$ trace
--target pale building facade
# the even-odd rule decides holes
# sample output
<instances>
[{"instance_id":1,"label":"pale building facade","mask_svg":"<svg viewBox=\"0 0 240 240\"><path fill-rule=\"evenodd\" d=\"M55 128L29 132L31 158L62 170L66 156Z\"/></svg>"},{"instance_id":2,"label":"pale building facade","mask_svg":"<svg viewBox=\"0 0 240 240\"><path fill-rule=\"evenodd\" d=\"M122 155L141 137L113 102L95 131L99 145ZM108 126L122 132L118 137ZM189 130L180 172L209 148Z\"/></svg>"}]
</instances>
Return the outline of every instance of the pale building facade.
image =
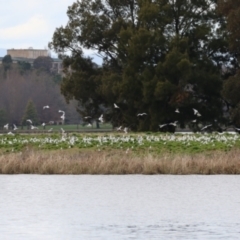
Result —
<instances>
[{"instance_id":1,"label":"pale building facade","mask_svg":"<svg viewBox=\"0 0 240 240\"><path fill-rule=\"evenodd\" d=\"M8 55L11 55L12 58L21 58L36 59L36 58L41 56L48 57L49 55L48 50L44 49L34 49L30 48L28 49L8 49L7 52Z\"/></svg>"},{"instance_id":2,"label":"pale building facade","mask_svg":"<svg viewBox=\"0 0 240 240\"><path fill-rule=\"evenodd\" d=\"M44 49L36 49L31 48L27 49L8 49L7 51L7 55L11 55L13 62L16 63L20 61L27 62L33 65L34 60L39 57L51 57L48 50ZM52 58L52 72L55 72L59 74L62 74L62 62L60 59L56 58ZM0 65L2 60L3 59L0 59Z\"/></svg>"}]
</instances>

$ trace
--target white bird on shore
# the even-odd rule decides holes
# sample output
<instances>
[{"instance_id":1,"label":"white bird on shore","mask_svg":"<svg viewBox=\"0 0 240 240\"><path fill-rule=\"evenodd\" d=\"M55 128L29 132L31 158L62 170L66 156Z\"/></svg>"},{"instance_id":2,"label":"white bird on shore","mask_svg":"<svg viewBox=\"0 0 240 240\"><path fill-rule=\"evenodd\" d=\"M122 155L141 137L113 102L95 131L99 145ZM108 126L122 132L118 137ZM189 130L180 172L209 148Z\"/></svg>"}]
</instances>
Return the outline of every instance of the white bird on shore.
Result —
<instances>
[{"instance_id":1,"label":"white bird on shore","mask_svg":"<svg viewBox=\"0 0 240 240\"><path fill-rule=\"evenodd\" d=\"M14 135L14 133L12 133L11 131L6 134L10 135Z\"/></svg>"},{"instance_id":2,"label":"white bird on shore","mask_svg":"<svg viewBox=\"0 0 240 240\"><path fill-rule=\"evenodd\" d=\"M128 128L126 127L123 129L124 133L128 133Z\"/></svg>"},{"instance_id":3,"label":"white bird on shore","mask_svg":"<svg viewBox=\"0 0 240 240\"><path fill-rule=\"evenodd\" d=\"M87 126L86 124L87 127L91 127L92 125L90 122Z\"/></svg>"},{"instance_id":4,"label":"white bird on shore","mask_svg":"<svg viewBox=\"0 0 240 240\"><path fill-rule=\"evenodd\" d=\"M42 126L44 127L46 125L43 121Z\"/></svg>"},{"instance_id":5,"label":"white bird on shore","mask_svg":"<svg viewBox=\"0 0 240 240\"><path fill-rule=\"evenodd\" d=\"M50 132L54 129L52 128L51 128L47 131Z\"/></svg>"},{"instance_id":6,"label":"white bird on shore","mask_svg":"<svg viewBox=\"0 0 240 240\"><path fill-rule=\"evenodd\" d=\"M198 110L193 108L194 114L195 115L200 117L201 115L198 111Z\"/></svg>"},{"instance_id":7,"label":"white bird on shore","mask_svg":"<svg viewBox=\"0 0 240 240\"><path fill-rule=\"evenodd\" d=\"M47 105L42 107L44 108L42 109L47 109L51 108Z\"/></svg>"},{"instance_id":8,"label":"white bird on shore","mask_svg":"<svg viewBox=\"0 0 240 240\"><path fill-rule=\"evenodd\" d=\"M38 129L38 127L31 125L31 130Z\"/></svg>"}]
</instances>

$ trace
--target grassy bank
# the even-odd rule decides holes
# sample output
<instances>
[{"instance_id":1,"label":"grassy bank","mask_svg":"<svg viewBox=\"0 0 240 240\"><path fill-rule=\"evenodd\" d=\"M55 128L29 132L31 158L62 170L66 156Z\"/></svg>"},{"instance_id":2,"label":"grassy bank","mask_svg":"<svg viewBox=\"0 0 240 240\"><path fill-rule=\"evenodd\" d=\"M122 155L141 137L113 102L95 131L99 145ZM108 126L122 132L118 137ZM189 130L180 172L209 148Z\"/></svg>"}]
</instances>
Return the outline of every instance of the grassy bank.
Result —
<instances>
[{"instance_id":1,"label":"grassy bank","mask_svg":"<svg viewBox=\"0 0 240 240\"><path fill-rule=\"evenodd\" d=\"M106 133L93 133L81 134L75 133L66 135L64 134L38 134L37 135L19 134L10 135L4 134L0 136L0 174L19 174L23 173L42 174L240 174L240 134L193 134L189 135L179 134L139 133L134 134Z\"/></svg>"},{"instance_id":2,"label":"grassy bank","mask_svg":"<svg viewBox=\"0 0 240 240\"><path fill-rule=\"evenodd\" d=\"M132 151L112 150L101 151L72 149L68 150L41 151L32 149L26 149L20 152L4 154L0 155L0 174L240 174L240 149L233 149L227 152L221 151L208 152L204 153L186 154L166 153L158 154L147 152L149 153L140 154Z\"/></svg>"}]
</instances>

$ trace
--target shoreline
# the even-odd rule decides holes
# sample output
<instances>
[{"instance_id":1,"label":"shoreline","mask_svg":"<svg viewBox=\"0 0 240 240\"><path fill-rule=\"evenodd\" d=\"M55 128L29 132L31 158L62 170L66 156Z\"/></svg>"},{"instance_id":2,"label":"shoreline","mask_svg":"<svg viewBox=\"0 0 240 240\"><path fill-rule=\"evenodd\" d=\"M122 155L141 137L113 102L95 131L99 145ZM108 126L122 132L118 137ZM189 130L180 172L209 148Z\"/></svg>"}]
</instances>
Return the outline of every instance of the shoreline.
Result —
<instances>
[{"instance_id":1,"label":"shoreline","mask_svg":"<svg viewBox=\"0 0 240 240\"><path fill-rule=\"evenodd\" d=\"M171 174L176 175L199 174L205 175L222 174L240 174L240 149L233 149L227 152L222 151L202 152L204 153L188 154L165 153L157 154L148 152L146 153L127 152L122 150L104 150L106 151L72 149L68 150L59 150L47 151L30 149L26 149L20 152L4 154L0 155L0 174L77 174L94 174L99 175L116 174L120 175L127 174L142 174L146 175L159 174Z\"/></svg>"}]
</instances>

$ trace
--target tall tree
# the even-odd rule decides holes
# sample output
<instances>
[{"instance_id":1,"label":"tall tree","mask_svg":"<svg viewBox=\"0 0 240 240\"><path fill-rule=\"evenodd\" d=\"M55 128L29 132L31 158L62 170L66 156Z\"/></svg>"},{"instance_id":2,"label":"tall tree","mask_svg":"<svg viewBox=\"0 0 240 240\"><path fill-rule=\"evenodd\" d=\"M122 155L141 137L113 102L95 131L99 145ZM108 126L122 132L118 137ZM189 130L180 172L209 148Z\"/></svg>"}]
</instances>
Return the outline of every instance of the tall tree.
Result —
<instances>
[{"instance_id":1,"label":"tall tree","mask_svg":"<svg viewBox=\"0 0 240 240\"><path fill-rule=\"evenodd\" d=\"M51 57L40 56L36 58L33 62L33 67L36 69L48 72L50 72L52 67L52 63L53 61Z\"/></svg>"},{"instance_id":2,"label":"tall tree","mask_svg":"<svg viewBox=\"0 0 240 240\"><path fill-rule=\"evenodd\" d=\"M9 70L11 67L12 62L12 58L11 55L5 55L2 60L3 67L5 71Z\"/></svg>"},{"instance_id":3,"label":"tall tree","mask_svg":"<svg viewBox=\"0 0 240 240\"><path fill-rule=\"evenodd\" d=\"M240 23L240 1L236 0L218 0L218 8L219 12L225 16L228 33L228 37L230 49L239 57L240 55L240 48L239 44L240 40L240 31L239 27Z\"/></svg>"},{"instance_id":4,"label":"tall tree","mask_svg":"<svg viewBox=\"0 0 240 240\"><path fill-rule=\"evenodd\" d=\"M7 119L6 112L2 109L0 109L0 125L1 129L6 123L7 125Z\"/></svg>"},{"instance_id":5,"label":"tall tree","mask_svg":"<svg viewBox=\"0 0 240 240\"><path fill-rule=\"evenodd\" d=\"M37 111L35 106L32 100L29 100L25 110L24 115L22 119L22 125L29 125L29 123L27 121L29 118L32 122L32 124L37 125L39 124L39 120Z\"/></svg>"},{"instance_id":6,"label":"tall tree","mask_svg":"<svg viewBox=\"0 0 240 240\"><path fill-rule=\"evenodd\" d=\"M66 75L62 85L62 91L65 97L71 96L82 102L84 90L84 97L90 101L93 95L97 96L96 106L104 103L112 109L114 124L124 124L136 130L158 130L158 124L178 119L182 126L193 118L193 107L198 108L202 113L202 122L209 122L222 115L222 105L220 93L222 83L219 71L223 62L229 61L226 52L226 42L223 37L224 31L221 30L221 19L217 13L215 0L158 0L154 1L146 0L103 1L99 0L83 0L74 2L68 9L69 20L66 26L55 29L52 41L49 46L57 52L62 59L65 67ZM96 71L88 71L90 75L84 75L87 68L79 66L91 60L84 59L82 48L96 50L103 59L103 66ZM137 113L142 111L147 112L147 117L143 120L137 119ZM182 115L177 115L174 111L176 107L181 107ZM112 103L117 103L121 110L116 113ZM91 84L88 93L83 87ZM70 50L71 56L67 55Z\"/></svg>"}]
</instances>

